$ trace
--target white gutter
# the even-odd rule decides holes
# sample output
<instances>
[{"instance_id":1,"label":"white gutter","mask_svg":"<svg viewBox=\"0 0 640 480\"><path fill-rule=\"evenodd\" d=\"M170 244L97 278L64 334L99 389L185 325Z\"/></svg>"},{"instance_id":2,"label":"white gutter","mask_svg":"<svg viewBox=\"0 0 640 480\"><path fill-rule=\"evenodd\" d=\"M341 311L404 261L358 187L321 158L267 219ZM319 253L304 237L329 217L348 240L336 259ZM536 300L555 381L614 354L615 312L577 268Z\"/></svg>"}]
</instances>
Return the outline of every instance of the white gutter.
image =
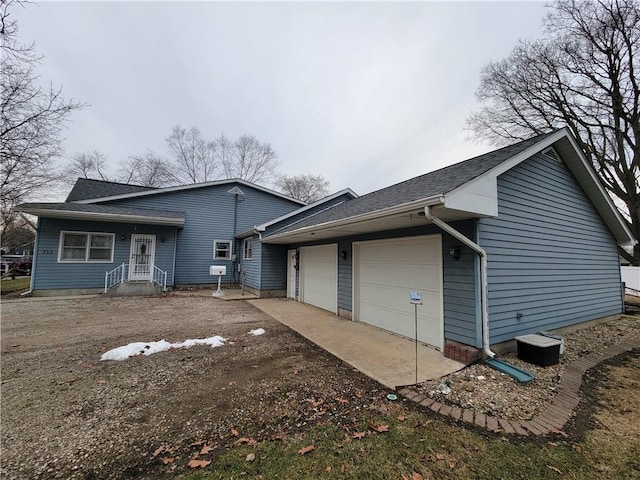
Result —
<instances>
[{"instance_id":1,"label":"white gutter","mask_svg":"<svg viewBox=\"0 0 640 480\"><path fill-rule=\"evenodd\" d=\"M425 217L444 231L470 248L480 256L481 290L482 320L482 331L483 353L488 357L493 358L496 354L490 349L489 338L488 309L488 289L487 266L487 252L477 244L439 218L435 217L431 210L432 206L424 206Z\"/></svg>"}]
</instances>

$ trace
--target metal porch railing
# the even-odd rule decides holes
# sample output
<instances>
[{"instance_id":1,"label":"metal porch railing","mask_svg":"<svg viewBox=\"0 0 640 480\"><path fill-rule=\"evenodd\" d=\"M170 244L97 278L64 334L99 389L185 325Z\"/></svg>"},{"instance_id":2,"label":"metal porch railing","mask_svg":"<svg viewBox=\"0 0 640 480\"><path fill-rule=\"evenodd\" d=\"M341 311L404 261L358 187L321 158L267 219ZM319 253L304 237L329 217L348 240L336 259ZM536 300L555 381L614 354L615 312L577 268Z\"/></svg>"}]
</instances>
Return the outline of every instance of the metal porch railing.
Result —
<instances>
[{"instance_id":1,"label":"metal porch railing","mask_svg":"<svg viewBox=\"0 0 640 480\"><path fill-rule=\"evenodd\" d=\"M160 269L156 266L154 264L153 275L153 279L152 277L153 282L158 284L163 287L163 291L166 291L167 272Z\"/></svg>"},{"instance_id":2,"label":"metal porch railing","mask_svg":"<svg viewBox=\"0 0 640 480\"><path fill-rule=\"evenodd\" d=\"M104 293L106 293L108 289L116 285L125 281L127 265L123 262L122 264L110 271L105 273L105 284Z\"/></svg>"}]
</instances>

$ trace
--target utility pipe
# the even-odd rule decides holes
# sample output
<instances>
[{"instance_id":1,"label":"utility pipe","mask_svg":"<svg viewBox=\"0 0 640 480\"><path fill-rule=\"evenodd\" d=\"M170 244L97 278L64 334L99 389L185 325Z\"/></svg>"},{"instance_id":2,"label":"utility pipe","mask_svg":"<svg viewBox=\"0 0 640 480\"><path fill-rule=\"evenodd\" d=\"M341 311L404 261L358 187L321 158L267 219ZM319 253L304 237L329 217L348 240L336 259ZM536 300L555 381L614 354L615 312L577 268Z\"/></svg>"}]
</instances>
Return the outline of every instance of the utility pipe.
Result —
<instances>
[{"instance_id":1,"label":"utility pipe","mask_svg":"<svg viewBox=\"0 0 640 480\"><path fill-rule=\"evenodd\" d=\"M481 289L482 325L482 331L483 353L488 357L492 358L497 355L490 349L489 336L488 311L488 297L487 254L485 250L476 243L471 240L439 218L435 216L431 210L432 206L424 206L425 217L450 235L463 243L477 253L480 257Z\"/></svg>"}]
</instances>

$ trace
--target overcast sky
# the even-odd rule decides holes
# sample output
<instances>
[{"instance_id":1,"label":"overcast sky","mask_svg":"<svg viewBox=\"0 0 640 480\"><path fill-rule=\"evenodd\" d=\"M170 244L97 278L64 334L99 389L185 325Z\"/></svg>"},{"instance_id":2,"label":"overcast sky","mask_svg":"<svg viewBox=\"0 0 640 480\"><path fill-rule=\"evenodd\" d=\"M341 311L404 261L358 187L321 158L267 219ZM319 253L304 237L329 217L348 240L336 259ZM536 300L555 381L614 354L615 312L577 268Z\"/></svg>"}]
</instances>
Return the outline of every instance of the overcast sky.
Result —
<instances>
[{"instance_id":1,"label":"overcast sky","mask_svg":"<svg viewBox=\"0 0 640 480\"><path fill-rule=\"evenodd\" d=\"M44 81L63 86L64 96L90 105L74 115L65 133L65 154L96 149L104 153L113 166L122 159L149 149L165 154L164 138L174 125L197 126L208 139L223 133L232 139L245 133L272 144L278 154L283 174L320 173L330 181L332 192L349 186L360 195L490 150L488 146L470 142L463 130L466 118L477 105L474 95L482 65L506 56L519 38L537 38L545 11L543 2L310 3L124 2L105 3L83 2L67 3L45 1L16 13L22 42L36 41L36 51L46 57L38 72Z\"/></svg>"}]
</instances>

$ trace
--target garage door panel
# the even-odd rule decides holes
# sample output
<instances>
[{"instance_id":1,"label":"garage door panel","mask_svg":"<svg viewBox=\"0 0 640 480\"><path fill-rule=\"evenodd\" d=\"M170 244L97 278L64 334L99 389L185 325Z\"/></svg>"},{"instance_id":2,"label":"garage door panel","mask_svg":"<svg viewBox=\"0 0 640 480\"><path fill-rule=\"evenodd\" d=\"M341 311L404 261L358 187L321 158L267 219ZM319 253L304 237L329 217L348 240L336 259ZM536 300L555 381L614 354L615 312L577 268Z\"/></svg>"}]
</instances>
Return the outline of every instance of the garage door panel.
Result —
<instances>
[{"instance_id":1,"label":"garage door panel","mask_svg":"<svg viewBox=\"0 0 640 480\"><path fill-rule=\"evenodd\" d=\"M432 275L425 275L425 269L430 268L426 265L412 265L404 267L397 266L392 269L381 269L376 266L366 265L362 265L360 272L360 278L368 280L360 282L364 285L367 284L387 285L389 284L411 290L419 291L420 290L435 291L439 290L440 284L439 279ZM436 265L431 268L437 270ZM402 267L402 272L397 271Z\"/></svg>"},{"instance_id":2,"label":"garage door panel","mask_svg":"<svg viewBox=\"0 0 640 480\"><path fill-rule=\"evenodd\" d=\"M442 348L442 287L441 244L439 235L358 243L356 247L356 273L357 320L412 338L415 333L415 307L409 303L409 291L419 291L423 297L423 305L418 305L418 340Z\"/></svg>"},{"instance_id":3,"label":"garage door panel","mask_svg":"<svg viewBox=\"0 0 640 480\"><path fill-rule=\"evenodd\" d=\"M337 244L327 245L301 248L300 258L301 264L301 300L306 303L337 313Z\"/></svg>"},{"instance_id":4,"label":"garage door panel","mask_svg":"<svg viewBox=\"0 0 640 480\"><path fill-rule=\"evenodd\" d=\"M401 240L396 239L389 243L381 242L369 244L363 242L362 246L366 245L366 248L362 249L360 259L364 263L369 263L374 264L378 263L402 264L415 264L417 259L421 263L440 264L440 252L434 249L424 249L425 244L434 246L440 243L431 239L425 238L416 243L413 239Z\"/></svg>"}]
</instances>

